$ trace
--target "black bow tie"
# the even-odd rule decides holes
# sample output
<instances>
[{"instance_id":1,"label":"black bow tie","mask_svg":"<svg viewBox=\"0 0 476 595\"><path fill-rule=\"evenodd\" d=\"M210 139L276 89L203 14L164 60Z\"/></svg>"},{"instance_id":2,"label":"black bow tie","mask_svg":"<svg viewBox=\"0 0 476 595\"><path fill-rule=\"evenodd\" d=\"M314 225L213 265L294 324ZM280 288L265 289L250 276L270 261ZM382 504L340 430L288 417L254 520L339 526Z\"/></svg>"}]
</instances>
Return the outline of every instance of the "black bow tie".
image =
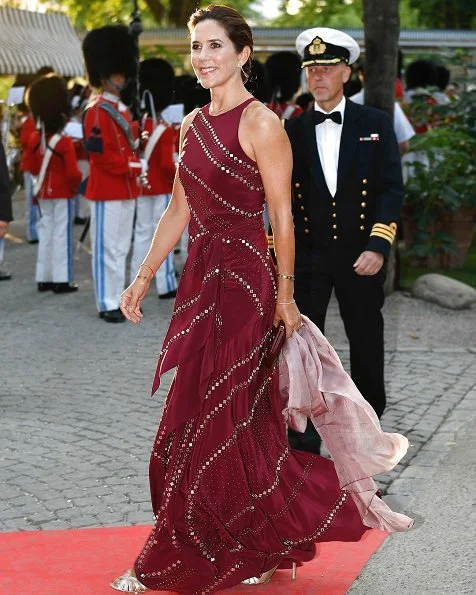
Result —
<instances>
[{"instance_id":1,"label":"black bow tie","mask_svg":"<svg viewBox=\"0 0 476 595\"><path fill-rule=\"evenodd\" d=\"M327 119L330 119L337 124L342 124L342 119L341 112L337 111L330 113L325 113L320 111L314 110L313 113L313 120L315 125L321 124L323 122Z\"/></svg>"}]
</instances>

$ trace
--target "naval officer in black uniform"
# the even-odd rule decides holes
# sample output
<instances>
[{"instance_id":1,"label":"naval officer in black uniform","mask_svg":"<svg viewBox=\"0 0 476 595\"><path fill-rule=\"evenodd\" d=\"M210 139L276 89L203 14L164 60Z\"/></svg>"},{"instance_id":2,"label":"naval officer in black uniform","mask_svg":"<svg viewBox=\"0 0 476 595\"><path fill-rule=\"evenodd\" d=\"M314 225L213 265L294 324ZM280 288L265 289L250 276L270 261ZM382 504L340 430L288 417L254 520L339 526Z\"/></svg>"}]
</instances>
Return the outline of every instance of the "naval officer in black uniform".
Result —
<instances>
[{"instance_id":1,"label":"naval officer in black uniform","mask_svg":"<svg viewBox=\"0 0 476 595\"><path fill-rule=\"evenodd\" d=\"M398 146L389 115L379 110L355 104L344 97L343 88L351 73L350 65L358 58L361 49L353 38L335 29L314 28L301 32L296 41L296 48L301 58L309 89L315 100L314 109L286 122L285 126L293 149L293 204L296 246L295 281L295 298L300 311L307 316L324 332L326 313L331 294L334 289L350 346L351 376L359 389L380 417L385 409L383 319L381 311L384 301L385 260L395 239L403 195L402 171ZM298 449L319 452L319 437L310 423L304 435L290 431L290 444Z\"/></svg>"}]
</instances>

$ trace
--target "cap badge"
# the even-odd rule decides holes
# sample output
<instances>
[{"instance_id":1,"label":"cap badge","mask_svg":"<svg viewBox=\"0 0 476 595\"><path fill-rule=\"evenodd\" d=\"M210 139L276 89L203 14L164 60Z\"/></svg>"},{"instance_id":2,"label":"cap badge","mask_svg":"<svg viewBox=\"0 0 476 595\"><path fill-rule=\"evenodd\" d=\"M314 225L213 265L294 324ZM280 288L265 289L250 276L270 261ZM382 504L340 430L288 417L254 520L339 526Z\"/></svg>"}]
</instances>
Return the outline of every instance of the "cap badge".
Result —
<instances>
[{"instance_id":1,"label":"cap badge","mask_svg":"<svg viewBox=\"0 0 476 595\"><path fill-rule=\"evenodd\" d=\"M321 38L317 37L312 41L312 42L309 47L309 50L308 50L311 55L319 55L324 54L327 48L326 44L323 42Z\"/></svg>"}]
</instances>

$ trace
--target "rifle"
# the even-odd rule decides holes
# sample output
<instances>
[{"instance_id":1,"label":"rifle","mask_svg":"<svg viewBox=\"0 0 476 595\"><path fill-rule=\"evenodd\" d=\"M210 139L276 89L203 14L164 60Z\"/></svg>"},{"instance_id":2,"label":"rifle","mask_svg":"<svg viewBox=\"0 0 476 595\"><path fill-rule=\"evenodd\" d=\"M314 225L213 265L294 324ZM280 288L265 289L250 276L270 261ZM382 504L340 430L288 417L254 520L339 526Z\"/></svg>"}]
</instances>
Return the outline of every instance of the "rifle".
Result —
<instances>
[{"instance_id":1,"label":"rifle","mask_svg":"<svg viewBox=\"0 0 476 595\"><path fill-rule=\"evenodd\" d=\"M138 122L138 133L139 143L138 156L141 157L141 148L143 128L141 113L140 82L140 60L139 37L143 30L138 4L138 0L134 0L134 8L131 21L129 25L129 31L134 41L136 50L136 59L137 65L133 91L133 99L131 107L132 118ZM141 185L148 185L147 175L144 171L141 177Z\"/></svg>"}]
</instances>

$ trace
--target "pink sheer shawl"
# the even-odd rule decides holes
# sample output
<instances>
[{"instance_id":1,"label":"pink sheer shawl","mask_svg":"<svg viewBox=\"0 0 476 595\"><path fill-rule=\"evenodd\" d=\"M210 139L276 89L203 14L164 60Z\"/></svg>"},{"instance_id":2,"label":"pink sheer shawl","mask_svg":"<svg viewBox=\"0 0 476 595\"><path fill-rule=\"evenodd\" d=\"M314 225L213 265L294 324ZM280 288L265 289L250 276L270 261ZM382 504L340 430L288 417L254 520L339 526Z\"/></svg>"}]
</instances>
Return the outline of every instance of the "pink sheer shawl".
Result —
<instances>
[{"instance_id":1,"label":"pink sheer shawl","mask_svg":"<svg viewBox=\"0 0 476 595\"><path fill-rule=\"evenodd\" d=\"M285 406L283 413L286 423L300 433L305 430L308 417L313 422L332 458L342 488L351 494L366 526L392 532L408 530L414 521L405 515L391 510L377 495L378 489L371 476L391 470L406 453L409 445L408 439L399 434L383 432L378 418L374 410L362 396L350 377L344 370L337 354L321 332L307 317L303 316L303 327L286 340L280 356L279 369L280 390Z\"/></svg>"}]
</instances>

